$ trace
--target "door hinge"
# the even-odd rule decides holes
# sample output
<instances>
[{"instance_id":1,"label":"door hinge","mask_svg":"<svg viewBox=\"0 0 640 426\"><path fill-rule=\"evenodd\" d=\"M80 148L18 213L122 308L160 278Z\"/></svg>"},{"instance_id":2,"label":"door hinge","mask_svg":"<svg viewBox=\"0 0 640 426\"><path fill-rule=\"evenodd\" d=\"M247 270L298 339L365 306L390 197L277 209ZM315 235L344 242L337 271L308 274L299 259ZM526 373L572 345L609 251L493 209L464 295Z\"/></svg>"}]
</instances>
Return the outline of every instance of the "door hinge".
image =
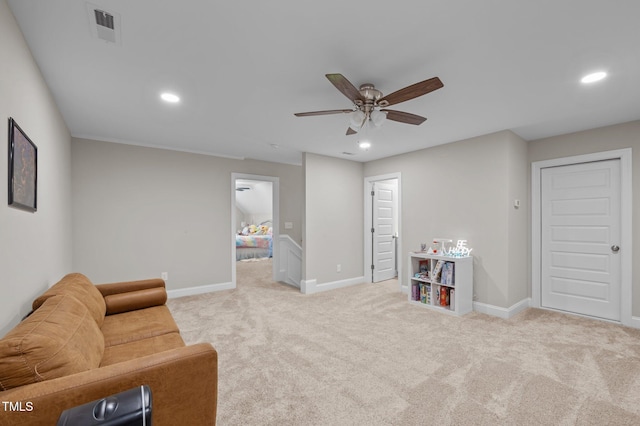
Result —
<instances>
[{"instance_id":1,"label":"door hinge","mask_svg":"<svg viewBox=\"0 0 640 426\"><path fill-rule=\"evenodd\" d=\"M371 233L374 233L375 232L375 228L372 227L371 229Z\"/></svg>"},{"instance_id":2,"label":"door hinge","mask_svg":"<svg viewBox=\"0 0 640 426\"><path fill-rule=\"evenodd\" d=\"M371 270L374 270L375 267L372 263L371 268Z\"/></svg>"},{"instance_id":3,"label":"door hinge","mask_svg":"<svg viewBox=\"0 0 640 426\"><path fill-rule=\"evenodd\" d=\"M371 192L371 196L374 196L375 195L375 191L372 190Z\"/></svg>"}]
</instances>

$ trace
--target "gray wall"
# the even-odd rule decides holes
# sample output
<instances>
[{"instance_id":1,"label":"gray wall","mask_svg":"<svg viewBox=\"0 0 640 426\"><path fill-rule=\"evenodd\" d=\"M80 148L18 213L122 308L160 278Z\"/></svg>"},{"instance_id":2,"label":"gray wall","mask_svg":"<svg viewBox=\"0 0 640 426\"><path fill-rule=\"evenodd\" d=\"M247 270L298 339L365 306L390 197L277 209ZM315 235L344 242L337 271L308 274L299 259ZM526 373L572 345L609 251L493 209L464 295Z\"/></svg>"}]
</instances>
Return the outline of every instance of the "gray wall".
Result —
<instances>
[{"instance_id":1,"label":"gray wall","mask_svg":"<svg viewBox=\"0 0 640 426\"><path fill-rule=\"evenodd\" d=\"M70 166L70 135L9 8L4 0L0 0L0 48L4 64L0 67L0 136L3 140L0 154L0 228L0 338L30 310L30 303L40 293L67 273L71 267L71 221ZM6 142L8 117L13 117L38 148L38 211L34 213L18 210L7 206L8 190L6 182L8 158Z\"/></svg>"},{"instance_id":2,"label":"gray wall","mask_svg":"<svg viewBox=\"0 0 640 426\"><path fill-rule=\"evenodd\" d=\"M506 166L507 201L506 205L507 213L507 236L508 242L506 255L508 259L507 265L508 269L507 282L508 292L506 308L511 306L531 296L530 251L530 230L529 226L530 216L530 174L527 166L528 160L527 142L511 132L506 133L507 140L506 151L507 155ZM516 199L520 201L520 207L516 208L514 204Z\"/></svg>"},{"instance_id":3,"label":"gray wall","mask_svg":"<svg viewBox=\"0 0 640 426\"><path fill-rule=\"evenodd\" d=\"M318 284L328 283L361 277L363 276L363 246L364 242L363 229L363 196L364 180L362 163L307 153L303 156L303 165L305 173L305 235L303 243L303 260L304 268L302 277L306 280L316 280ZM337 264L341 264L341 272L337 272Z\"/></svg>"},{"instance_id":4,"label":"gray wall","mask_svg":"<svg viewBox=\"0 0 640 426\"><path fill-rule=\"evenodd\" d=\"M231 172L280 177L280 231L288 233L296 242L301 243L302 167L251 160L233 160L210 156L87 140L72 139L73 236L73 268L86 274L96 283L161 276L161 272L169 272L168 289L172 290L227 282L231 282ZM284 221L294 223L294 229L284 231Z\"/></svg>"},{"instance_id":5,"label":"gray wall","mask_svg":"<svg viewBox=\"0 0 640 426\"><path fill-rule=\"evenodd\" d=\"M466 239L474 257L474 292L477 296L476 301L507 308L527 297L528 283L526 249L527 219L526 204L518 210L513 209L513 199L525 200L527 196L526 142L508 130L496 133L383 159L365 164L364 175L368 177L400 172L402 176L402 261L406 262L408 252L418 250L421 242L429 244L435 238ZM402 283L407 283L406 268L403 262Z\"/></svg>"},{"instance_id":6,"label":"gray wall","mask_svg":"<svg viewBox=\"0 0 640 426\"><path fill-rule=\"evenodd\" d=\"M528 147L529 160L532 162L625 148L632 148L633 152L632 158L633 178L633 212L632 216L633 238L633 276L638 277L640 273L640 247L638 243L640 239L640 120L632 122L564 135L529 142ZM636 278L632 283L633 301L632 315L640 317L640 281Z\"/></svg>"}]
</instances>

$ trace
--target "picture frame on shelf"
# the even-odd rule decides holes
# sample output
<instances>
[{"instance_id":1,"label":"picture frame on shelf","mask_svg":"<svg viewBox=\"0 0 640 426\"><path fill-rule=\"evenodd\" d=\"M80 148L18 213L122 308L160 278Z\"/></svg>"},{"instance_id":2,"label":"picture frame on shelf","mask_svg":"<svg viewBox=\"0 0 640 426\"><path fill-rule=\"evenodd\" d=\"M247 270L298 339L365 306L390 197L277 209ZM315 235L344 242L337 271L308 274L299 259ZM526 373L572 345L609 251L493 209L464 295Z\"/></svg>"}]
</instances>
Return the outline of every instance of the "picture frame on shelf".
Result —
<instances>
[{"instance_id":1,"label":"picture frame on shelf","mask_svg":"<svg viewBox=\"0 0 640 426\"><path fill-rule=\"evenodd\" d=\"M13 207L31 212L37 212L37 147L20 127L13 118L9 118L8 159L8 205Z\"/></svg>"}]
</instances>

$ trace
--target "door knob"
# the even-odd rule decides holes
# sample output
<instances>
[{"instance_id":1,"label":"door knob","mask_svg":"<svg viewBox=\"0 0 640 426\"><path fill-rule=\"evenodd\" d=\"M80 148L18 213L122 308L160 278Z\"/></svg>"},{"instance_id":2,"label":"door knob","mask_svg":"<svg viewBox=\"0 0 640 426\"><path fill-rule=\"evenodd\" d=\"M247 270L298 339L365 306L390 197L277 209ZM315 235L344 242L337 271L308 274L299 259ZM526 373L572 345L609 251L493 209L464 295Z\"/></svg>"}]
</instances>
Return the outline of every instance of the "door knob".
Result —
<instances>
[{"instance_id":1,"label":"door knob","mask_svg":"<svg viewBox=\"0 0 640 426\"><path fill-rule=\"evenodd\" d=\"M620 247L616 245L612 245L611 248L611 250L615 253L617 253L620 249Z\"/></svg>"}]
</instances>

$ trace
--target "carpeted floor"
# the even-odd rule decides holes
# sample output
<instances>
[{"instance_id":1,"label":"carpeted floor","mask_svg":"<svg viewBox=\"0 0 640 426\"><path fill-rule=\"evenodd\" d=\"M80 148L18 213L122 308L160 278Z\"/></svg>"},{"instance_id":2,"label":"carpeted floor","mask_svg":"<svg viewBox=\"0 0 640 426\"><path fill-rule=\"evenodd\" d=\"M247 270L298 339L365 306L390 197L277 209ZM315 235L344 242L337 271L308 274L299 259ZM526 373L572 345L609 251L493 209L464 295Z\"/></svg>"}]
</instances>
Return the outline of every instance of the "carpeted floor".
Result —
<instances>
[{"instance_id":1,"label":"carpeted floor","mask_svg":"<svg viewBox=\"0 0 640 426\"><path fill-rule=\"evenodd\" d=\"M218 425L635 425L640 425L640 331L604 322L531 308L507 321L475 312L462 317L454 317L408 304L396 281L361 285L313 295L301 295L296 288L270 281L270 261L238 263L238 289L170 300L169 305L187 343L210 341L219 352Z\"/></svg>"}]
</instances>

